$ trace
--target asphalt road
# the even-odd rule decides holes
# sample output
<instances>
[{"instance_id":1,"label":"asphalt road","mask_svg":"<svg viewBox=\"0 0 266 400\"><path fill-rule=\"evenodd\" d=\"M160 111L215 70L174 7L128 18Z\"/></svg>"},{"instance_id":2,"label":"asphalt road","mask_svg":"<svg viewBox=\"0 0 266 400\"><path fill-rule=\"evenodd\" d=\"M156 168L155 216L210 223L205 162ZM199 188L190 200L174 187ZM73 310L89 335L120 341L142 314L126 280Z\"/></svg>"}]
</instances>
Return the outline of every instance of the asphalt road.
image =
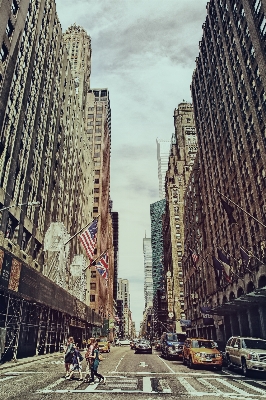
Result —
<instances>
[{"instance_id":1,"label":"asphalt road","mask_svg":"<svg viewBox=\"0 0 266 400\"><path fill-rule=\"evenodd\" d=\"M90 385L86 383L78 381L78 376L72 382L64 379L64 370L63 355L58 353L29 359L21 360L16 364L12 362L0 366L0 399L19 400L73 400L93 399L108 400L114 399L119 400L141 399L146 400L171 400L179 398L195 400L201 398L210 400L218 398L216 397L243 400L257 400L266 399L266 376L253 376L245 379L238 371L229 371L225 368L222 372L201 369L191 370L182 365L182 361L164 360L159 353L153 350L153 354L135 354L128 346L122 347L112 347L109 354L104 355L104 359L100 364L98 371L106 377L106 383ZM86 363L82 361L84 372Z\"/></svg>"}]
</instances>

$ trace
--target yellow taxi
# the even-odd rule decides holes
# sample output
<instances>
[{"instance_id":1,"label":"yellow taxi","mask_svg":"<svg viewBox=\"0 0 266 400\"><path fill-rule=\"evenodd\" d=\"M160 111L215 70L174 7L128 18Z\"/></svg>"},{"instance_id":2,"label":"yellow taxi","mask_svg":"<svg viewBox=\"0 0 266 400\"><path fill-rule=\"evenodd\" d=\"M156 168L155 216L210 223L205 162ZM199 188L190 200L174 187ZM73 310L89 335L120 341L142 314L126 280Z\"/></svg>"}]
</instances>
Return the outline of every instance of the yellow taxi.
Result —
<instances>
[{"instance_id":1,"label":"yellow taxi","mask_svg":"<svg viewBox=\"0 0 266 400\"><path fill-rule=\"evenodd\" d=\"M110 343L106 337L99 337L101 338L97 339L99 348L99 351L103 353L104 352L109 353L110 351Z\"/></svg>"},{"instance_id":2,"label":"yellow taxi","mask_svg":"<svg viewBox=\"0 0 266 400\"><path fill-rule=\"evenodd\" d=\"M222 354L217 348L217 344L212 340L201 338L187 338L184 344L183 351L183 364L191 368L198 366L210 366L218 370L222 370Z\"/></svg>"}]
</instances>

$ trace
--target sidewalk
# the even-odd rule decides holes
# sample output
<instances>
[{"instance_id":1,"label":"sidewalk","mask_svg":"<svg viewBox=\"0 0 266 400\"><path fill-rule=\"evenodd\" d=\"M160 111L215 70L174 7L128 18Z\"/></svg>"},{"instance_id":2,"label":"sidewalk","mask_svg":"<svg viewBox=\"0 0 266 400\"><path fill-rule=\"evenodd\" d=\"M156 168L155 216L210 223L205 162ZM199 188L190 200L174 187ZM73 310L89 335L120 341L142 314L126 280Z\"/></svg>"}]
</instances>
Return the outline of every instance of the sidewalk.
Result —
<instances>
[{"instance_id":1,"label":"sidewalk","mask_svg":"<svg viewBox=\"0 0 266 400\"><path fill-rule=\"evenodd\" d=\"M3 364L0 364L0 372L4 370L22 365L50 358L53 356L61 356L59 357L63 359L64 355L64 353L60 352L53 352L55 353L50 353L43 355L35 355L35 356L18 359L15 362L14 360L8 361Z\"/></svg>"}]
</instances>

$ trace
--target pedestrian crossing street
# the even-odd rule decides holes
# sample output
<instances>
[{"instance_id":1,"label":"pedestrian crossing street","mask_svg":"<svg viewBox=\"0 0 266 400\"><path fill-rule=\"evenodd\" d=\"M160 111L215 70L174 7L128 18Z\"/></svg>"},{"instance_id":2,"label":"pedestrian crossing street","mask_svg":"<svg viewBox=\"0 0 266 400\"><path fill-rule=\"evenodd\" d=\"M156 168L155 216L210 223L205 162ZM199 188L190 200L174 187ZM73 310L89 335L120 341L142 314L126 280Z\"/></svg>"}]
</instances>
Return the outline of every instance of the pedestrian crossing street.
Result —
<instances>
[{"instance_id":1,"label":"pedestrian crossing street","mask_svg":"<svg viewBox=\"0 0 266 400\"><path fill-rule=\"evenodd\" d=\"M154 373L144 376L131 373L130 375L112 374L107 375L105 384L98 383L94 384L90 384L75 379L68 381L63 378L57 379L50 384L37 390L36 393L46 394L57 393L117 393L160 394L175 394L184 395L188 398L202 397L203 398L217 397L244 400L255 400L266 399L266 381L254 378L245 378L239 375L204 373L190 372L192 373L176 373L158 374ZM7 372L0 377L0 386L2 381L10 380L19 376L20 380L27 379L27 373L17 373Z\"/></svg>"}]
</instances>

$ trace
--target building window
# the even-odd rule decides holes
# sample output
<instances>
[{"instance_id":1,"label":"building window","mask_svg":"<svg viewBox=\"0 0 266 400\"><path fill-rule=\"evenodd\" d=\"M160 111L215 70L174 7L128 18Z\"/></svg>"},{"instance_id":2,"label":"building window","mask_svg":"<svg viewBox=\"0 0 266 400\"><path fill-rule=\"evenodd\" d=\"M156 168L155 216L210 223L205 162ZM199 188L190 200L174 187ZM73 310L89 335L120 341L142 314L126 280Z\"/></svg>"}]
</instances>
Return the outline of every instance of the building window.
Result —
<instances>
[{"instance_id":1,"label":"building window","mask_svg":"<svg viewBox=\"0 0 266 400\"><path fill-rule=\"evenodd\" d=\"M90 289L92 290L96 290L96 283L90 283Z\"/></svg>"},{"instance_id":2,"label":"building window","mask_svg":"<svg viewBox=\"0 0 266 400\"><path fill-rule=\"evenodd\" d=\"M14 28L10 20L9 19L7 25L6 29L6 33L9 38L11 37L14 30Z\"/></svg>"},{"instance_id":3,"label":"building window","mask_svg":"<svg viewBox=\"0 0 266 400\"><path fill-rule=\"evenodd\" d=\"M96 271L91 271L91 278L96 278Z\"/></svg>"},{"instance_id":4,"label":"building window","mask_svg":"<svg viewBox=\"0 0 266 400\"><path fill-rule=\"evenodd\" d=\"M5 61L8 55L8 50L4 43L3 42L2 47L0 51L0 59L3 63Z\"/></svg>"},{"instance_id":5,"label":"building window","mask_svg":"<svg viewBox=\"0 0 266 400\"><path fill-rule=\"evenodd\" d=\"M13 15L17 15L16 14L18 10L18 5L16 0L13 0L13 2L11 6L11 10L13 14Z\"/></svg>"},{"instance_id":6,"label":"building window","mask_svg":"<svg viewBox=\"0 0 266 400\"><path fill-rule=\"evenodd\" d=\"M95 295L90 295L90 302L95 302ZM95 311L94 309L93 311Z\"/></svg>"},{"instance_id":7,"label":"building window","mask_svg":"<svg viewBox=\"0 0 266 400\"><path fill-rule=\"evenodd\" d=\"M93 213L98 213L98 207L93 207Z\"/></svg>"}]
</instances>

